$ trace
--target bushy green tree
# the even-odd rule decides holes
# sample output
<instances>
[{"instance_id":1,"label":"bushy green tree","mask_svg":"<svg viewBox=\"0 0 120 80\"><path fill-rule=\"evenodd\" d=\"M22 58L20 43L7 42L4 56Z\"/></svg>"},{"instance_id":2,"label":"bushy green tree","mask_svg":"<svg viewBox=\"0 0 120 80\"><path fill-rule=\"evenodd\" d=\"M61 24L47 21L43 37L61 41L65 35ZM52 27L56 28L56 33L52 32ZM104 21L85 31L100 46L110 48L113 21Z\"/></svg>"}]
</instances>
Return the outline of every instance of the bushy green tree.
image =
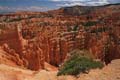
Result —
<instances>
[{"instance_id":1,"label":"bushy green tree","mask_svg":"<svg viewBox=\"0 0 120 80\"><path fill-rule=\"evenodd\" d=\"M98 23L95 21L89 21L83 24L85 27L88 27L96 25Z\"/></svg>"},{"instance_id":2,"label":"bushy green tree","mask_svg":"<svg viewBox=\"0 0 120 80\"><path fill-rule=\"evenodd\" d=\"M77 31L79 27L78 25L75 25L73 29L73 31Z\"/></svg>"},{"instance_id":3,"label":"bushy green tree","mask_svg":"<svg viewBox=\"0 0 120 80\"><path fill-rule=\"evenodd\" d=\"M86 57L85 56L73 55L70 59L66 61L60 69L57 75L59 76L62 75L77 75L81 73L85 73L89 71L90 69L101 68L104 66L103 63L102 63L98 61L94 61L93 59Z\"/></svg>"}]
</instances>

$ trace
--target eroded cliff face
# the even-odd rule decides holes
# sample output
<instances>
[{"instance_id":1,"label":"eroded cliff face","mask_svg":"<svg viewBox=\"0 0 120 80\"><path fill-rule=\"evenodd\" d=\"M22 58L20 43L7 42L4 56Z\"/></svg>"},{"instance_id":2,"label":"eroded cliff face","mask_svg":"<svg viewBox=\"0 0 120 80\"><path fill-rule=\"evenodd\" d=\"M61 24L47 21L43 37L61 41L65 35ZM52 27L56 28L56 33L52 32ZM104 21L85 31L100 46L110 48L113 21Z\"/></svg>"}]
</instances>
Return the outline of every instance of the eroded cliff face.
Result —
<instances>
[{"instance_id":1,"label":"eroded cliff face","mask_svg":"<svg viewBox=\"0 0 120 80\"><path fill-rule=\"evenodd\" d=\"M24 67L23 60L21 59L20 58L19 54L16 53L15 50L10 48L7 44L3 44L3 46L0 46L0 63L2 64L6 64L12 66L19 66Z\"/></svg>"},{"instance_id":2,"label":"eroded cliff face","mask_svg":"<svg viewBox=\"0 0 120 80\"><path fill-rule=\"evenodd\" d=\"M101 34L88 33L83 29L85 28L82 28L77 31L64 32L60 32L62 33L56 32L52 35L54 36L50 36L43 34L39 33L35 38L29 39L24 39L22 36L22 34L19 30L18 32L15 30L14 34L18 35L18 37L10 38L8 36L9 40L7 42L7 39L3 45L2 43L2 50L3 50L8 54L12 56L12 59L10 56L10 59L14 65L24 67L33 70L37 70L44 69L45 67L45 62L46 62L52 65L57 66L61 65L67 57L68 55L69 57L69 52L70 52L75 49L81 49L79 50L87 49L93 54L95 59L99 59L106 62L106 64L110 63L111 60L119 58L120 55L119 50L119 46L114 42L110 40L110 37L108 33L104 32L100 33ZM17 41L18 45L17 45L13 43L9 43L9 41L12 41L13 39ZM16 50L16 45L19 48L17 49ZM4 33L7 35L9 34ZM0 63L4 63L4 60L3 62ZM2 39L4 39L3 37ZM10 45L12 44L12 46ZM17 33L19 34L16 34Z\"/></svg>"},{"instance_id":3,"label":"eroded cliff face","mask_svg":"<svg viewBox=\"0 0 120 80\"><path fill-rule=\"evenodd\" d=\"M29 12L23 13L25 12L9 14L4 15L0 15L0 23L1 21L0 28L0 46L2 46L2 50L6 52L8 54L12 56L12 59L10 56L10 60L12 64L21 66L30 69L35 70L44 69L45 67L45 62L54 66L58 66L62 64L67 58L69 56L69 52L70 52L75 49L86 50L93 54L95 59L99 59L106 62L106 64L110 62L111 60L115 59L120 58L120 24L119 19L120 21L119 13L119 6L115 7L116 6L110 6L112 7L107 6L109 7L104 7L91 11L88 15L88 13L81 15L72 15L68 14L68 15L64 14L64 10L56 10L42 13L36 12ZM5 58L5 59L9 61L9 59ZM103 10L103 12L100 11ZM4 60L3 63L5 63ZM1 62L2 64L2 59Z\"/></svg>"}]
</instances>

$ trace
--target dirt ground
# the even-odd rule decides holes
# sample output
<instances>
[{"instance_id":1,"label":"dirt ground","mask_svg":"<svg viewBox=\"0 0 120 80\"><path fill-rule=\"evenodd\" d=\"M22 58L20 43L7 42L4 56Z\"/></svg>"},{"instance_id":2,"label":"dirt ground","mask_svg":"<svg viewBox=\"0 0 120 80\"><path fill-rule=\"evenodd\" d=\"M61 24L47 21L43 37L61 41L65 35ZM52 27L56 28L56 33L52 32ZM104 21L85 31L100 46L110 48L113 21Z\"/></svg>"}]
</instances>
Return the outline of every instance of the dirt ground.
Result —
<instances>
[{"instance_id":1,"label":"dirt ground","mask_svg":"<svg viewBox=\"0 0 120 80\"><path fill-rule=\"evenodd\" d=\"M120 80L120 59L116 59L118 60L113 60L110 64L106 66L102 69L101 70L99 69L92 70L87 74L80 74L78 78L77 78L73 76L56 76L57 72L58 71L51 71L41 70L36 72L34 71L23 69L18 68L14 67L12 67L2 64L0 64L0 80Z\"/></svg>"}]
</instances>

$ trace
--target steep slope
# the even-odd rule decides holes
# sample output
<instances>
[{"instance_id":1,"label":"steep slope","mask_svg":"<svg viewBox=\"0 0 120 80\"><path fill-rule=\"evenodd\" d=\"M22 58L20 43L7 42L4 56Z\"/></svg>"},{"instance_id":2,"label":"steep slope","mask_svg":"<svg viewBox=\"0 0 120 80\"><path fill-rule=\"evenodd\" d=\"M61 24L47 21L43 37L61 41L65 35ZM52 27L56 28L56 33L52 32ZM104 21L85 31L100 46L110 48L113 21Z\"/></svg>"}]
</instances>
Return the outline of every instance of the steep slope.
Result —
<instances>
[{"instance_id":1,"label":"steep slope","mask_svg":"<svg viewBox=\"0 0 120 80\"><path fill-rule=\"evenodd\" d=\"M0 64L4 64L12 66L16 66L16 67L24 65L22 64L22 60L20 59L18 54L14 53L14 50L10 49L8 50L12 52L7 52L3 49L0 47Z\"/></svg>"}]
</instances>

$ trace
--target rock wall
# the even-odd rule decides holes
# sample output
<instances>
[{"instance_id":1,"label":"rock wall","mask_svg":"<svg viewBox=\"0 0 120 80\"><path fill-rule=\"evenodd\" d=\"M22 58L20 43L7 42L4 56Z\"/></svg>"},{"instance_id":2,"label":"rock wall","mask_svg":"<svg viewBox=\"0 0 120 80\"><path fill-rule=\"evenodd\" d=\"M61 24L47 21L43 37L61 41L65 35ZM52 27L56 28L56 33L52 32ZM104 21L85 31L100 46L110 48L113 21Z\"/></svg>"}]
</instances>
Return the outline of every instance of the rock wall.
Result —
<instances>
[{"instance_id":1,"label":"rock wall","mask_svg":"<svg viewBox=\"0 0 120 80\"><path fill-rule=\"evenodd\" d=\"M5 33L1 34L0 35L0 45L3 45L4 43L8 44L8 46L12 49L13 49L18 53L20 54L22 52L23 46L23 39L20 33L19 26L17 28L16 26L14 30L6 30Z\"/></svg>"},{"instance_id":2,"label":"rock wall","mask_svg":"<svg viewBox=\"0 0 120 80\"><path fill-rule=\"evenodd\" d=\"M106 48L106 45L109 40L110 39L109 34L104 32L99 35L99 37L94 33L89 33L87 32L83 29L81 29L77 31L71 31L69 32L67 31L59 33L60 32L53 32L55 33L48 36L47 34L48 32L43 35L44 34L39 34L35 37L32 39L25 40L23 39L21 33L22 35L20 28L19 30L19 26L18 28L17 26L15 30L10 30L4 34L3 33L0 37L0 44L3 45L4 43L8 44L9 47L14 50L15 51L13 51L9 49L5 48L5 51L13 55L17 55L17 58L13 60L18 65L23 66L29 69L35 70L44 69L44 63L46 62L55 66L58 66L62 64L66 58L69 52L75 49L87 49L95 56L93 57L104 61L107 63L109 63L114 57L114 59L119 58L118 53L119 55L119 47L113 43L108 43L112 45L111 46ZM108 51L106 52L105 49L110 51ZM115 52L115 54L112 53ZM18 61L18 62L16 61L17 59ZM19 60L18 58L19 56Z\"/></svg>"},{"instance_id":3,"label":"rock wall","mask_svg":"<svg viewBox=\"0 0 120 80\"><path fill-rule=\"evenodd\" d=\"M21 59L19 55L19 54L16 53L15 50L10 48L7 44L2 44L4 45L0 46L0 62L1 64L5 64L13 66L19 66L24 67L24 63L23 65L24 62L22 61L25 61Z\"/></svg>"},{"instance_id":4,"label":"rock wall","mask_svg":"<svg viewBox=\"0 0 120 80\"><path fill-rule=\"evenodd\" d=\"M28 44L25 48L25 51L23 51L23 58L26 59L27 63L25 64L28 69L35 70L43 69L44 67L45 58L44 60L43 50L39 47L40 46L35 43L31 41L28 42L29 46Z\"/></svg>"}]
</instances>

